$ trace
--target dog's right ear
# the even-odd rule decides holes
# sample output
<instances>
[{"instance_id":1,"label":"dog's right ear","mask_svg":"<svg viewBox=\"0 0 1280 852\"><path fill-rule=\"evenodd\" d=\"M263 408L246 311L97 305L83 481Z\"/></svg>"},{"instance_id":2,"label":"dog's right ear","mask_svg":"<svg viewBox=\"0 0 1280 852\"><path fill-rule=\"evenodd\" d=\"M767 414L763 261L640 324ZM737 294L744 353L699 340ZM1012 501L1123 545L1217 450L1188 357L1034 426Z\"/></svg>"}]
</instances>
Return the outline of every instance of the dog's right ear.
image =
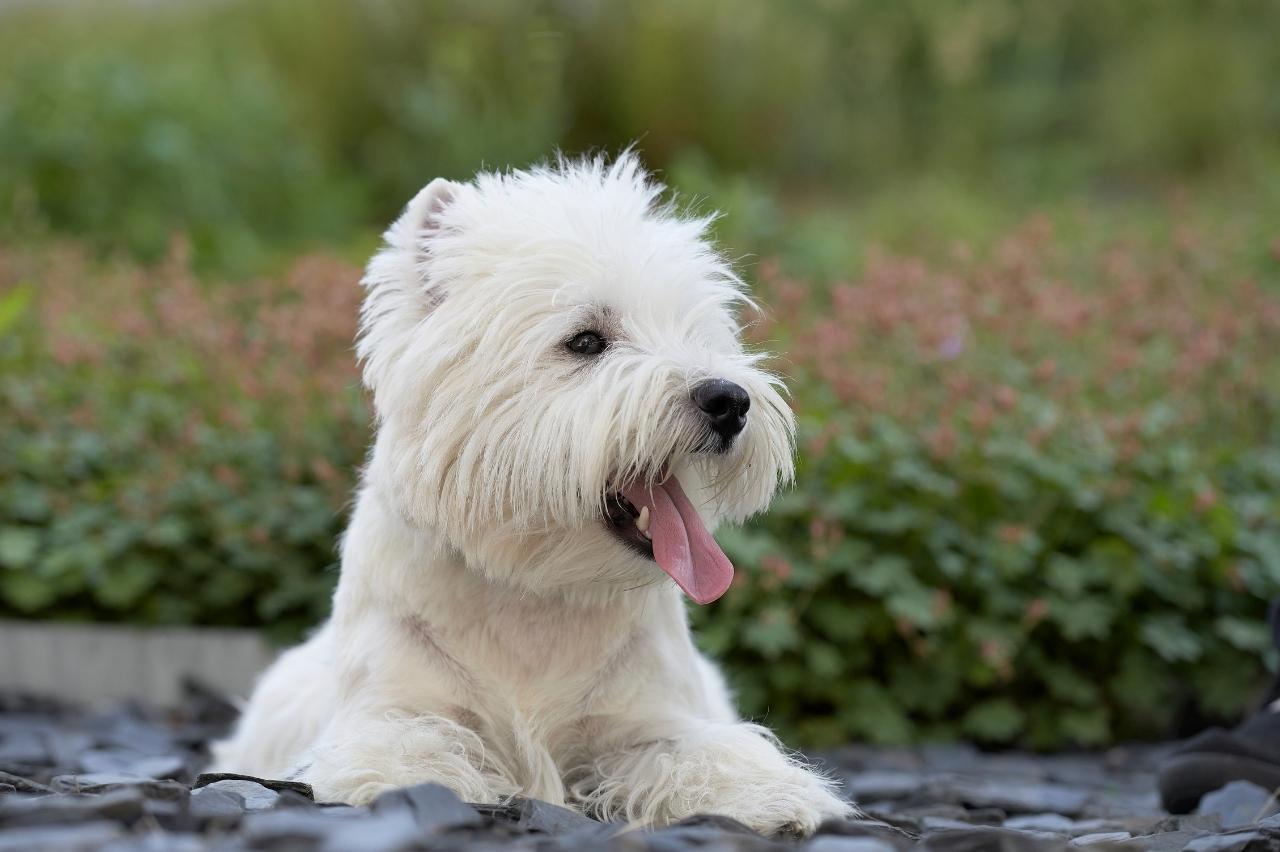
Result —
<instances>
[{"instance_id":1,"label":"dog's right ear","mask_svg":"<svg viewBox=\"0 0 1280 852\"><path fill-rule=\"evenodd\" d=\"M406 206L405 210L388 231L387 242L401 249L413 249L421 247L431 234L439 230L442 214L455 198L459 188L458 184L443 178L436 178L426 185Z\"/></svg>"}]
</instances>

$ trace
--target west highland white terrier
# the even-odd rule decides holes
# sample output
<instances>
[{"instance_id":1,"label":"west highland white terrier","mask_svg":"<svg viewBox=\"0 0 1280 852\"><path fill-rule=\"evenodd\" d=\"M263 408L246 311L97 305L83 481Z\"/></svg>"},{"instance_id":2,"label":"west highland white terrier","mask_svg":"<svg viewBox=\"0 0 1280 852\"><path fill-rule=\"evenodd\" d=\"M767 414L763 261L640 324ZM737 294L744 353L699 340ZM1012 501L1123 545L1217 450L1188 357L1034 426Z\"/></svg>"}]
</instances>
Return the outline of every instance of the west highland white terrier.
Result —
<instances>
[{"instance_id":1,"label":"west highland white terrier","mask_svg":"<svg viewBox=\"0 0 1280 852\"><path fill-rule=\"evenodd\" d=\"M475 803L521 794L576 808L600 818L659 824L702 812L728 815L760 831L812 831L823 819L853 812L831 782L786 753L766 728L738 719L722 677L692 643L681 593L702 605L728 590L734 570L711 531L762 510L792 474L793 420L776 380L740 342L736 311L747 302L741 282L706 237L710 219L683 215L630 152L610 164L598 159L479 176L466 184L434 179L410 202L367 268L358 352L376 412L377 433L342 549L342 567L331 618L304 644L288 651L262 676L234 735L214 748L217 769L308 781L320 799L362 804L395 787L435 780Z\"/></svg>"}]
</instances>

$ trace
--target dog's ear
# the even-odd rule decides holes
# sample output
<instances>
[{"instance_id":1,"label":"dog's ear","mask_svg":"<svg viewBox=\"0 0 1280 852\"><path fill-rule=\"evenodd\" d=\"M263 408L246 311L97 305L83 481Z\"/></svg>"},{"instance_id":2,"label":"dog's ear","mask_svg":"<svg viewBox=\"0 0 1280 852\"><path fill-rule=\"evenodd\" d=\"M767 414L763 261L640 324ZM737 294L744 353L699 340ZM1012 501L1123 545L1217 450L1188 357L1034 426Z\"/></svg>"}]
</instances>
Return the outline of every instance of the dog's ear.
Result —
<instances>
[{"instance_id":1,"label":"dog's ear","mask_svg":"<svg viewBox=\"0 0 1280 852\"><path fill-rule=\"evenodd\" d=\"M436 178L422 188L406 206L404 211L392 226L387 236L388 242L399 248L410 249L418 247L440 227L440 217L448 206L453 202L460 187L455 183L443 178Z\"/></svg>"}]
</instances>

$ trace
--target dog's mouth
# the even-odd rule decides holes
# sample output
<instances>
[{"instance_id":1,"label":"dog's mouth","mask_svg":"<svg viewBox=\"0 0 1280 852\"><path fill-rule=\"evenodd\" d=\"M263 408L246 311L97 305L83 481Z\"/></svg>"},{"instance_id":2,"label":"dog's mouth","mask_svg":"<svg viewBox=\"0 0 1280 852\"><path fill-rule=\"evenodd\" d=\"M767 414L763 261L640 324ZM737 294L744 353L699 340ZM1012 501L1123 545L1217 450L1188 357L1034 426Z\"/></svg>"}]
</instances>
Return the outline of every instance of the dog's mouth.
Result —
<instances>
[{"instance_id":1,"label":"dog's mouth","mask_svg":"<svg viewBox=\"0 0 1280 852\"><path fill-rule=\"evenodd\" d=\"M651 485L636 483L606 497L604 522L607 529L626 546L643 556L652 559L697 603L704 604L717 600L728 588L733 578L733 566L707 529L676 477L672 475L661 482Z\"/></svg>"}]
</instances>

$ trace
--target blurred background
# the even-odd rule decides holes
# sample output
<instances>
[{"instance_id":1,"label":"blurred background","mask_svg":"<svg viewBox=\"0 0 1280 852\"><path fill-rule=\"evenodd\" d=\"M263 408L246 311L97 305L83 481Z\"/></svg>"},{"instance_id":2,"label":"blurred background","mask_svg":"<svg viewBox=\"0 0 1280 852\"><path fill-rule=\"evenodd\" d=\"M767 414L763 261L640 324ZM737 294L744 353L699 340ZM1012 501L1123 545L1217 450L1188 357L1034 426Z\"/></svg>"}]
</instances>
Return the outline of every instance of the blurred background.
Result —
<instances>
[{"instance_id":1,"label":"blurred background","mask_svg":"<svg viewBox=\"0 0 1280 852\"><path fill-rule=\"evenodd\" d=\"M682 198L727 212L717 234L767 307L749 329L789 378L801 426L799 484L764 518L721 539L742 570L731 594L694 614L705 647L725 662L746 714L764 718L795 745L961 739L1048 749L1174 735L1241 715L1276 662L1263 613L1280 582L1280 4L1189 0L1029 2L662 0L194 1L0 3L0 617L23 620L262 628L275 641L294 640L325 615L352 486L371 430L351 348L361 266L402 204L429 178L534 163L555 150L616 152L632 141Z\"/></svg>"}]
</instances>

